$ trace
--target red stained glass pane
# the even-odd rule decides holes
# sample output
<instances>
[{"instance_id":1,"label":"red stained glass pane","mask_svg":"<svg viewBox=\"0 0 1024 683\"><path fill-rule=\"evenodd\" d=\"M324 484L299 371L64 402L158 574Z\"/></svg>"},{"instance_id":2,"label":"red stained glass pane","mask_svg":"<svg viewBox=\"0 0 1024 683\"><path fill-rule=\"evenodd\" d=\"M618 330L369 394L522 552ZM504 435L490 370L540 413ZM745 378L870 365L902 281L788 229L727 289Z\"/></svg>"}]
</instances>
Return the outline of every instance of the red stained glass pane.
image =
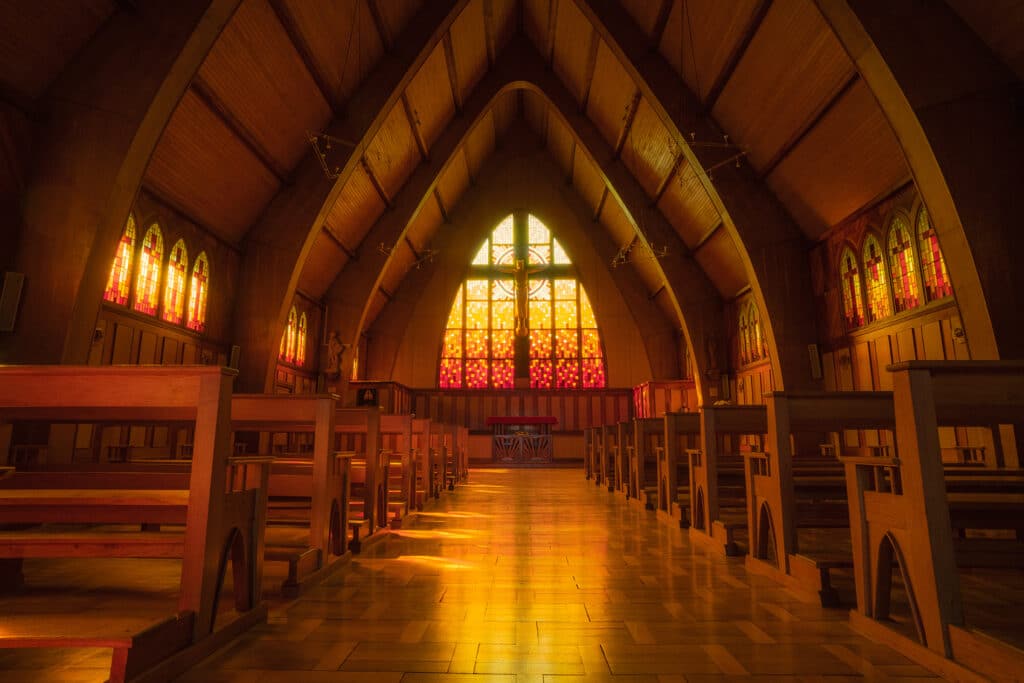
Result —
<instances>
[{"instance_id":1,"label":"red stained glass pane","mask_svg":"<svg viewBox=\"0 0 1024 683\"><path fill-rule=\"evenodd\" d=\"M162 264L163 250L162 235L158 226L154 224L147 232L142 243L136 281L136 291L135 310L151 315L155 315L157 311L160 274Z\"/></svg>"},{"instance_id":2,"label":"red stained glass pane","mask_svg":"<svg viewBox=\"0 0 1024 683\"><path fill-rule=\"evenodd\" d=\"M444 358L441 362L439 384L441 388L462 388L462 375L461 360L457 358Z\"/></svg>"},{"instance_id":3,"label":"red stained glass pane","mask_svg":"<svg viewBox=\"0 0 1024 683\"><path fill-rule=\"evenodd\" d=\"M500 389L510 389L514 388L514 362L511 360L494 360L492 363L492 387Z\"/></svg>"},{"instance_id":4,"label":"red stained glass pane","mask_svg":"<svg viewBox=\"0 0 1024 683\"><path fill-rule=\"evenodd\" d=\"M548 389L552 387L552 361L548 360L530 360L530 384L531 388Z\"/></svg>"},{"instance_id":5,"label":"red stained glass pane","mask_svg":"<svg viewBox=\"0 0 1024 683\"><path fill-rule=\"evenodd\" d=\"M584 357L602 357L599 335L597 330L591 330L585 329L581 331L582 341L582 351L581 355Z\"/></svg>"},{"instance_id":6,"label":"red stained glass pane","mask_svg":"<svg viewBox=\"0 0 1024 683\"><path fill-rule=\"evenodd\" d=\"M442 352L444 357L451 357L456 358L462 356L462 337L461 330L453 330L449 329L445 333L444 343Z\"/></svg>"},{"instance_id":7,"label":"red stained glass pane","mask_svg":"<svg viewBox=\"0 0 1024 683\"><path fill-rule=\"evenodd\" d=\"M104 299L120 305L126 305L128 301L130 285L130 267L135 244L135 218L130 214L126 228L118 247L104 295Z\"/></svg>"},{"instance_id":8,"label":"red stained glass pane","mask_svg":"<svg viewBox=\"0 0 1024 683\"><path fill-rule=\"evenodd\" d=\"M514 332L511 330L494 330L491 337L492 343L491 354L493 358L512 358L514 355Z\"/></svg>"},{"instance_id":9,"label":"red stained glass pane","mask_svg":"<svg viewBox=\"0 0 1024 683\"><path fill-rule=\"evenodd\" d=\"M187 252L183 240L179 240L172 249L169 257L165 282L164 303L162 318L166 321L175 324L180 324L184 319L185 297L187 262Z\"/></svg>"},{"instance_id":10,"label":"red stained glass pane","mask_svg":"<svg viewBox=\"0 0 1024 683\"><path fill-rule=\"evenodd\" d=\"M578 359L562 359L557 361L557 377L556 388L562 389L577 388L579 387L580 380L579 376L580 372L580 363Z\"/></svg>"},{"instance_id":11,"label":"red stained glass pane","mask_svg":"<svg viewBox=\"0 0 1024 683\"><path fill-rule=\"evenodd\" d=\"M560 329L556 331L556 356L561 359L579 357L577 329L572 329L566 330Z\"/></svg>"},{"instance_id":12,"label":"red stained glass pane","mask_svg":"<svg viewBox=\"0 0 1024 683\"><path fill-rule=\"evenodd\" d=\"M488 330L467 330L465 341L465 356L468 358L488 358Z\"/></svg>"},{"instance_id":13,"label":"red stained glass pane","mask_svg":"<svg viewBox=\"0 0 1024 683\"><path fill-rule=\"evenodd\" d=\"M890 268L890 275L893 287L893 298L896 312L901 312L917 306L920 302L911 241L909 227L905 218L900 215L896 215L892 222L887 244Z\"/></svg>"},{"instance_id":14,"label":"red stained glass pane","mask_svg":"<svg viewBox=\"0 0 1024 683\"><path fill-rule=\"evenodd\" d=\"M606 386L606 381L604 365L601 359L594 359L586 358L582 360L583 382L583 388L602 388Z\"/></svg>"},{"instance_id":15,"label":"red stained glass pane","mask_svg":"<svg viewBox=\"0 0 1024 683\"><path fill-rule=\"evenodd\" d=\"M550 358L552 350L551 334L551 330L542 330L530 329L530 359Z\"/></svg>"},{"instance_id":16,"label":"red stained glass pane","mask_svg":"<svg viewBox=\"0 0 1024 683\"><path fill-rule=\"evenodd\" d=\"M918 215L917 230L923 280L928 299L933 300L952 295L953 291L937 236L931 224L926 208L922 207Z\"/></svg>"},{"instance_id":17,"label":"red stained glass pane","mask_svg":"<svg viewBox=\"0 0 1024 683\"><path fill-rule=\"evenodd\" d=\"M466 388L474 389L487 388L488 384L488 368L489 362L485 359L474 359L472 360L467 360L465 366L465 384Z\"/></svg>"},{"instance_id":18,"label":"red stained glass pane","mask_svg":"<svg viewBox=\"0 0 1024 683\"><path fill-rule=\"evenodd\" d=\"M188 312L188 328L202 333L205 329L207 294L209 276L209 269L205 252L201 252L198 256L193 268L189 293Z\"/></svg>"},{"instance_id":19,"label":"red stained glass pane","mask_svg":"<svg viewBox=\"0 0 1024 683\"><path fill-rule=\"evenodd\" d=\"M889 299L886 271L881 248L876 238L869 234L865 241L863 258L864 266L864 276L867 298L867 310L872 321L882 319L892 314Z\"/></svg>"}]
</instances>

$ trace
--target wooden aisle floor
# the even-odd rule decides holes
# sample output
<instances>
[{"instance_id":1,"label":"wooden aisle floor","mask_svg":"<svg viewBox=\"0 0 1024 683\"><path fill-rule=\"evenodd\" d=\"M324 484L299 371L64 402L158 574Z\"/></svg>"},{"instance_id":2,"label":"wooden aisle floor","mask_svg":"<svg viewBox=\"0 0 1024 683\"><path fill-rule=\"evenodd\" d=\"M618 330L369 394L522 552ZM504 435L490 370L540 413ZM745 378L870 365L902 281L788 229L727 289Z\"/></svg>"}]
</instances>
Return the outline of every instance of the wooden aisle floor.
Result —
<instances>
[{"instance_id":1,"label":"wooden aisle floor","mask_svg":"<svg viewBox=\"0 0 1024 683\"><path fill-rule=\"evenodd\" d=\"M827 610L804 602L766 578L747 574L741 561L714 557L684 540L684 532L584 480L579 469L473 470L468 484L444 495L437 506L371 547L327 583L294 602L273 609L269 621L206 660L180 680L244 683L365 681L415 683L442 681L712 681L741 680L799 681L929 677L929 673L887 647L858 636L847 625L846 610Z\"/></svg>"}]
</instances>

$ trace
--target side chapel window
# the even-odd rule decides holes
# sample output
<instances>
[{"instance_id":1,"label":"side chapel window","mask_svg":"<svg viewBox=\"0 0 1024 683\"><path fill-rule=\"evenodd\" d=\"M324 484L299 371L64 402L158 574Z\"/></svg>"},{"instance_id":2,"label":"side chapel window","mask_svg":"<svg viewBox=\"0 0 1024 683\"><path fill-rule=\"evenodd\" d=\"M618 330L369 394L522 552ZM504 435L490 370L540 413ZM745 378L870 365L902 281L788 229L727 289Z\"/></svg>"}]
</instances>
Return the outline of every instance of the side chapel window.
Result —
<instances>
[{"instance_id":1,"label":"side chapel window","mask_svg":"<svg viewBox=\"0 0 1024 683\"><path fill-rule=\"evenodd\" d=\"M187 326L194 331L201 332L205 330L207 295L209 276L209 267L205 252L201 252L198 256L193 267L189 292L188 311L188 319Z\"/></svg>"},{"instance_id":2,"label":"side chapel window","mask_svg":"<svg viewBox=\"0 0 1024 683\"><path fill-rule=\"evenodd\" d=\"M135 246L136 232L135 217L130 214L113 262L104 295L104 299L119 305L127 305L129 297L131 268L131 263Z\"/></svg>"},{"instance_id":3,"label":"side chapel window","mask_svg":"<svg viewBox=\"0 0 1024 683\"><path fill-rule=\"evenodd\" d=\"M289 363L294 363L296 356L297 326L297 314L296 309L293 305L289 312L285 329L282 335L279 354L279 358Z\"/></svg>"},{"instance_id":4,"label":"side chapel window","mask_svg":"<svg viewBox=\"0 0 1024 683\"><path fill-rule=\"evenodd\" d=\"M845 247L840 258L840 284L844 316L848 328L853 328L863 326L865 322L859 270L856 258L852 249Z\"/></svg>"},{"instance_id":5,"label":"side chapel window","mask_svg":"<svg viewBox=\"0 0 1024 683\"><path fill-rule=\"evenodd\" d=\"M163 319L168 322L175 324L182 324L184 317L184 311L187 267L188 263L187 250L183 240L179 239L171 250L167 267L167 273L164 290Z\"/></svg>"},{"instance_id":6,"label":"side chapel window","mask_svg":"<svg viewBox=\"0 0 1024 683\"><path fill-rule=\"evenodd\" d=\"M880 244L874 235L868 234L865 240L863 254L864 276L867 298L867 310L870 321L875 321L887 317L892 314L887 283L885 262Z\"/></svg>"},{"instance_id":7,"label":"side chapel window","mask_svg":"<svg viewBox=\"0 0 1024 683\"><path fill-rule=\"evenodd\" d=\"M918 306L921 302L919 294L913 249L908 222L900 213L892 218L887 243L891 277L893 288L893 300L896 313L902 312Z\"/></svg>"},{"instance_id":8,"label":"side chapel window","mask_svg":"<svg viewBox=\"0 0 1024 683\"><path fill-rule=\"evenodd\" d=\"M163 241L161 232L158 225L154 223L147 231L142 243L136 280L135 300L134 309L152 316L156 314L159 300L159 285L163 254Z\"/></svg>"},{"instance_id":9,"label":"side chapel window","mask_svg":"<svg viewBox=\"0 0 1024 683\"><path fill-rule=\"evenodd\" d=\"M919 246L923 279L926 294L929 301L953 295L953 291L936 233L932 225L926 208L922 205L917 218L917 235Z\"/></svg>"},{"instance_id":10,"label":"side chapel window","mask_svg":"<svg viewBox=\"0 0 1024 683\"><path fill-rule=\"evenodd\" d=\"M307 334L307 316L304 311L299 318L297 333L297 342L295 358L295 363L300 366L305 365L306 356Z\"/></svg>"}]
</instances>

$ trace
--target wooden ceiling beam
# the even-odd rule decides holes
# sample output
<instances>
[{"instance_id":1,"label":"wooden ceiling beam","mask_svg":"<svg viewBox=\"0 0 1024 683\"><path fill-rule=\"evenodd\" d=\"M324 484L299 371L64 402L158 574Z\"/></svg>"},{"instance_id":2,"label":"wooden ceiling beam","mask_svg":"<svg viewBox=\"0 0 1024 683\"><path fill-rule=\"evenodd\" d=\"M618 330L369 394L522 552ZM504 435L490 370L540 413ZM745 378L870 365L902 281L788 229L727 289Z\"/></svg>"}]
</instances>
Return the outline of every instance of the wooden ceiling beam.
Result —
<instances>
[{"instance_id":1,"label":"wooden ceiling beam","mask_svg":"<svg viewBox=\"0 0 1024 683\"><path fill-rule=\"evenodd\" d=\"M652 206L657 206L669 185L677 175L683 164L685 159L685 155L679 154L672 166L657 187L651 202Z\"/></svg>"},{"instance_id":2,"label":"wooden ceiling beam","mask_svg":"<svg viewBox=\"0 0 1024 683\"><path fill-rule=\"evenodd\" d=\"M496 43L493 6L493 0L483 0L484 32L486 49L488 64L488 68L493 67L496 55Z\"/></svg>"},{"instance_id":3,"label":"wooden ceiling beam","mask_svg":"<svg viewBox=\"0 0 1024 683\"><path fill-rule=\"evenodd\" d=\"M422 132L418 118L409 101L407 92L402 94L401 100L406 117L422 159L422 160L429 160L429 152L424 138Z\"/></svg>"},{"instance_id":4,"label":"wooden ceiling beam","mask_svg":"<svg viewBox=\"0 0 1024 683\"><path fill-rule=\"evenodd\" d=\"M758 174L763 179L770 175L817 126L859 80L859 74L855 69L843 84L836 92L806 124L797 130L793 136L782 146Z\"/></svg>"},{"instance_id":5,"label":"wooden ceiling beam","mask_svg":"<svg viewBox=\"0 0 1024 683\"><path fill-rule=\"evenodd\" d=\"M345 245L337 235L325 225L322 228L322 232L326 234L329 239L351 260L358 260L358 254Z\"/></svg>"},{"instance_id":6,"label":"wooden ceiling beam","mask_svg":"<svg viewBox=\"0 0 1024 683\"><path fill-rule=\"evenodd\" d=\"M652 33L650 37L650 46L652 51L657 51L659 47L668 23L675 0L662 0L661 4L652 29Z\"/></svg>"},{"instance_id":7,"label":"wooden ceiling beam","mask_svg":"<svg viewBox=\"0 0 1024 683\"><path fill-rule=\"evenodd\" d=\"M372 20L384 48L386 52L390 52L393 47L393 39L384 19L376 0L365 0L367 4Z\"/></svg>"},{"instance_id":8,"label":"wooden ceiling beam","mask_svg":"<svg viewBox=\"0 0 1024 683\"><path fill-rule=\"evenodd\" d=\"M197 75L192 82L191 87L196 96L261 163L277 179L280 184L285 185L290 183L289 173L270 153L257 139L255 135L240 121L205 81L201 75Z\"/></svg>"},{"instance_id":9,"label":"wooden ceiling beam","mask_svg":"<svg viewBox=\"0 0 1024 683\"><path fill-rule=\"evenodd\" d=\"M712 228L705 232L691 250L692 253L696 253L703 248L724 225L723 221L719 220Z\"/></svg>"},{"instance_id":10,"label":"wooden ceiling beam","mask_svg":"<svg viewBox=\"0 0 1024 683\"><path fill-rule=\"evenodd\" d=\"M580 102L580 111L585 112L587 107L594 80L597 56L600 43L600 39L597 34L596 30L592 30L584 76L584 91L582 94Z\"/></svg>"},{"instance_id":11,"label":"wooden ceiling beam","mask_svg":"<svg viewBox=\"0 0 1024 683\"><path fill-rule=\"evenodd\" d=\"M545 50L545 58L549 68L553 68L553 61L556 42L555 38L559 0L549 0L549 8L547 26L547 44Z\"/></svg>"},{"instance_id":12,"label":"wooden ceiling beam","mask_svg":"<svg viewBox=\"0 0 1024 683\"><path fill-rule=\"evenodd\" d=\"M659 297L666 289L666 285L662 284L659 288L649 295L649 300L653 301Z\"/></svg>"},{"instance_id":13,"label":"wooden ceiling beam","mask_svg":"<svg viewBox=\"0 0 1024 683\"><path fill-rule=\"evenodd\" d=\"M388 292L383 286L378 286L378 290L385 298L388 302L392 301L394 297L392 293Z\"/></svg>"},{"instance_id":14,"label":"wooden ceiling beam","mask_svg":"<svg viewBox=\"0 0 1024 683\"><path fill-rule=\"evenodd\" d=\"M470 187L475 184L474 170L470 162L470 158L467 150L466 145L461 145L461 152L463 156L467 170L467 173Z\"/></svg>"},{"instance_id":15,"label":"wooden ceiling beam","mask_svg":"<svg viewBox=\"0 0 1024 683\"><path fill-rule=\"evenodd\" d=\"M443 42L447 72L456 114L461 114L463 108L463 104L456 65L453 44L450 31L444 35Z\"/></svg>"},{"instance_id":16,"label":"wooden ceiling beam","mask_svg":"<svg viewBox=\"0 0 1024 683\"><path fill-rule=\"evenodd\" d=\"M439 188L435 187L433 191L433 194L443 220L446 223L450 223L449 214L442 197Z\"/></svg>"},{"instance_id":17,"label":"wooden ceiling beam","mask_svg":"<svg viewBox=\"0 0 1024 683\"><path fill-rule=\"evenodd\" d=\"M594 222L599 222L601 214L602 214L604 205L607 200L609 193L608 187L605 185L602 191L601 197L596 208L594 212L593 219Z\"/></svg>"},{"instance_id":18,"label":"wooden ceiling beam","mask_svg":"<svg viewBox=\"0 0 1024 683\"><path fill-rule=\"evenodd\" d=\"M571 142L570 155L568 164L567 183L572 186L574 182L574 174L575 158L577 150L577 144L574 138Z\"/></svg>"},{"instance_id":19,"label":"wooden ceiling beam","mask_svg":"<svg viewBox=\"0 0 1024 683\"><path fill-rule=\"evenodd\" d=\"M772 4L772 0L761 0L744 32L735 45L729 56L708 92L708 94L703 103L704 111L711 112L739 64L760 27Z\"/></svg>"},{"instance_id":20,"label":"wooden ceiling beam","mask_svg":"<svg viewBox=\"0 0 1024 683\"><path fill-rule=\"evenodd\" d=\"M416 261L420 260L421 255L414 244L408 234L403 237L404 242L410 250L413 256Z\"/></svg>"},{"instance_id":21,"label":"wooden ceiling beam","mask_svg":"<svg viewBox=\"0 0 1024 683\"><path fill-rule=\"evenodd\" d=\"M391 200L380 181L376 176L371 166L364 155L361 159L361 164L376 192L386 207L390 208L391 204Z\"/></svg>"},{"instance_id":22,"label":"wooden ceiling beam","mask_svg":"<svg viewBox=\"0 0 1024 683\"><path fill-rule=\"evenodd\" d=\"M614 147L613 152L613 158L618 159L628 138L630 130L637 112L641 97L641 91L637 89L627 107L624 117L624 123Z\"/></svg>"},{"instance_id":23,"label":"wooden ceiling beam","mask_svg":"<svg viewBox=\"0 0 1024 683\"><path fill-rule=\"evenodd\" d=\"M303 35L294 17L283 0L268 0L271 8L276 18L282 27L324 100L330 109L333 117L338 117L343 114L345 107L338 94L330 87L328 78L318 66L313 53L313 49ZM356 26L351 30L357 30Z\"/></svg>"}]
</instances>

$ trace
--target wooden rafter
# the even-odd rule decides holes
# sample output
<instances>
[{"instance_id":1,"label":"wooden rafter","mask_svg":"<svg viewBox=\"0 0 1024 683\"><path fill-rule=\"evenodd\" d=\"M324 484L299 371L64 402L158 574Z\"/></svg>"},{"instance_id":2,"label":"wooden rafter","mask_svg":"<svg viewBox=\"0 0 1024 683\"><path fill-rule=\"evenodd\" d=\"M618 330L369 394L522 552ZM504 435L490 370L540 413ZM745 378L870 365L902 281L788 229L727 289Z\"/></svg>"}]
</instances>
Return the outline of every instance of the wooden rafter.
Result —
<instances>
[{"instance_id":1,"label":"wooden rafter","mask_svg":"<svg viewBox=\"0 0 1024 683\"><path fill-rule=\"evenodd\" d=\"M720 229L724 226L724 222L720 219L713 227L704 234L694 246L691 251L691 253L695 253L704 247L717 232Z\"/></svg>"},{"instance_id":2,"label":"wooden rafter","mask_svg":"<svg viewBox=\"0 0 1024 683\"><path fill-rule=\"evenodd\" d=\"M450 222L449 215L438 187L434 187L433 194L443 220L446 224Z\"/></svg>"},{"instance_id":3,"label":"wooden rafter","mask_svg":"<svg viewBox=\"0 0 1024 683\"><path fill-rule=\"evenodd\" d=\"M488 63L488 68L491 68L494 64L496 52L496 42L494 21L493 14L493 0L483 0L484 31L486 48Z\"/></svg>"},{"instance_id":4,"label":"wooden rafter","mask_svg":"<svg viewBox=\"0 0 1024 683\"><path fill-rule=\"evenodd\" d=\"M322 232L326 234L329 239L351 260L358 261L358 254L347 247L335 233L325 226L322 227Z\"/></svg>"},{"instance_id":5,"label":"wooden rafter","mask_svg":"<svg viewBox=\"0 0 1024 683\"><path fill-rule=\"evenodd\" d=\"M824 118L852 88L860 80L858 71L853 71L840 88L805 125L798 129L794 134L776 153L760 173L760 177L764 178L771 174L789 155Z\"/></svg>"},{"instance_id":6,"label":"wooden rafter","mask_svg":"<svg viewBox=\"0 0 1024 683\"><path fill-rule=\"evenodd\" d=\"M234 114L205 81L201 76L197 75L193 81L191 87L196 96L261 163L282 184L289 184L288 173L269 152Z\"/></svg>"},{"instance_id":7,"label":"wooden rafter","mask_svg":"<svg viewBox=\"0 0 1024 683\"><path fill-rule=\"evenodd\" d=\"M418 118L409 101L407 93L403 93L401 97L401 101L411 130L422 159L425 161L429 159L429 152L424 138L422 132Z\"/></svg>"},{"instance_id":8,"label":"wooden rafter","mask_svg":"<svg viewBox=\"0 0 1024 683\"><path fill-rule=\"evenodd\" d=\"M659 184L652 199L652 205L657 205L671 182L676 177L684 162L685 158L684 154L679 154L668 172Z\"/></svg>"},{"instance_id":9,"label":"wooden rafter","mask_svg":"<svg viewBox=\"0 0 1024 683\"><path fill-rule=\"evenodd\" d=\"M772 0L762 0L760 4L755 11L749 23L739 41L737 42L709 91L703 103L704 109L709 112L713 109L719 97L725 88L739 64L760 27L772 4Z\"/></svg>"},{"instance_id":10,"label":"wooden rafter","mask_svg":"<svg viewBox=\"0 0 1024 683\"><path fill-rule=\"evenodd\" d=\"M405 243L410 250L414 258L414 260L419 261L421 257L421 255L412 241L410 237L407 235L403 237Z\"/></svg>"},{"instance_id":11,"label":"wooden rafter","mask_svg":"<svg viewBox=\"0 0 1024 683\"><path fill-rule=\"evenodd\" d=\"M450 31L444 35L443 42L447 71L453 99L453 103L457 114L461 113L463 106L462 98L456 66L453 44Z\"/></svg>"},{"instance_id":12,"label":"wooden rafter","mask_svg":"<svg viewBox=\"0 0 1024 683\"><path fill-rule=\"evenodd\" d=\"M641 93L639 89L635 91L625 113L623 126L614 147L614 153L613 158L619 158L627 139L638 109L641 97Z\"/></svg>"},{"instance_id":13,"label":"wooden rafter","mask_svg":"<svg viewBox=\"0 0 1024 683\"><path fill-rule=\"evenodd\" d=\"M373 186L386 207L390 208L391 204L391 200L380 181L376 176L371 166L364 155L360 160L362 166Z\"/></svg>"},{"instance_id":14,"label":"wooden rafter","mask_svg":"<svg viewBox=\"0 0 1024 683\"><path fill-rule=\"evenodd\" d=\"M587 108L590 95L592 88L595 75L596 63L600 39L597 33L596 29L592 29L583 83L584 83L584 90L581 96L580 105L580 111L585 112Z\"/></svg>"},{"instance_id":15,"label":"wooden rafter","mask_svg":"<svg viewBox=\"0 0 1024 683\"><path fill-rule=\"evenodd\" d=\"M657 50L663 37L675 0L662 0L661 4L652 29L650 46L652 50Z\"/></svg>"},{"instance_id":16,"label":"wooden rafter","mask_svg":"<svg viewBox=\"0 0 1024 683\"><path fill-rule=\"evenodd\" d=\"M332 116L336 118L344 112L344 104L339 98L338 93L333 91L326 76L318 66L314 57L312 48L299 29L294 17L283 0L270 0L270 6L301 60L314 82L321 95L331 110ZM358 30L355 26L351 30Z\"/></svg>"},{"instance_id":17,"label":"wooden rafter","mask_svg":"<svg viewBox=\"0 0 1024 683\"><path fill-rule=\"evenodd\" d=\"M649 300L653 301L659 297L666 289L666 285L662 284L659 288L649 295Z\"/></svg>"},{"instance_id":18,"label":"wooden rafter","mask_svg":"<svg viewBox=\"0 0 1024 683\"><path fill-rule=\"evenodd\" d=\"M574 137L571 142L570 155L568 164L567 183L572 185L574 181L574 172L575 158L577 150L577 144Z\"/></svg>"},{"instance_id":19,"label":"wooden rafter","mask_svg":"<svg viewBox=\"0 0 1024 683\"><path fill-rule=\"evenodd\" d=\"M549 7L547 27L547 45L545 51L545 57L549 68L553 66L553 62L555 46L555 37L557 20L558 6L558 0L549 0Z\"/></svg>"},{"instance_id":20,"label":"wooden rafter","mask_svg":"<svg viewBox=\"0 0 1024 683\"><path fill-rule=\"evenodd\" d=\"M393 47L393 40L376 0L366 0L369 11L375 27L386 52L390 52Z\"/></svg>"},{"instance_id":21,"label":"wooden rafter","mask_svg":"<svg viewBox=\"0 0 1024 683\"><path fill-rule=\"evenodd\" d=\"M609 193L607 186L606 185L603 189L601 197L594 213L593 219L595 222L599 221L601 215L603 211L603 208L608 197Z\"/></svg>"},{"instance_id":22,"label":"wooden rafter","mask_svg":"<svg viewBox=\"0 0 1024 683\"><path fill-rule=\"evenodd\" d=\"M470 158L465 144L461 149L462 154L465 162L470 187L475 184L474 171L470 163Z\"/></svg>"},{"instance_id":23,"label":"wooden rafter","mask_svg":"<svg viewBox=\"0 0 1024 683\"><path fill-rule=\"evenodd\" d=\"M388 302L392 301L394 297L392 293L388 292L383 286L378 286L378 290L385 298Z\"/></svg>"}]
</instances>

